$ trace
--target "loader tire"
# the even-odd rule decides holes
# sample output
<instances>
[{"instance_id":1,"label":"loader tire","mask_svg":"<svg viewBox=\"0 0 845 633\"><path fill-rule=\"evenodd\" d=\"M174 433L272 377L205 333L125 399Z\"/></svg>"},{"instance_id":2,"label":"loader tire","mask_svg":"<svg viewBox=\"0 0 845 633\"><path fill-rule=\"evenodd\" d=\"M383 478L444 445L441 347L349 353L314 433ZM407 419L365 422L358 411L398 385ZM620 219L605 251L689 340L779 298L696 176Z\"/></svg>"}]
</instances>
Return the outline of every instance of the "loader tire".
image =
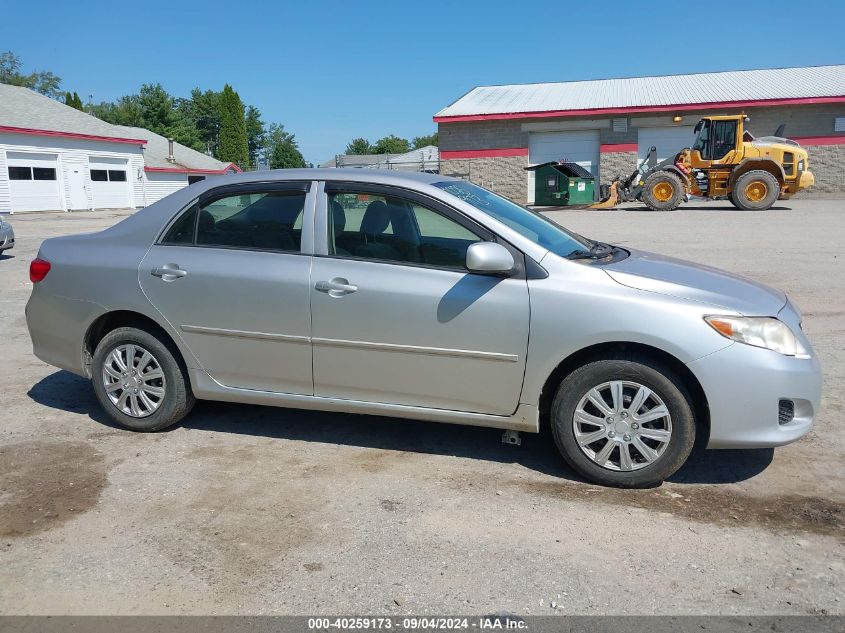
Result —
<instances>
[{"instance_id":1,"label":"loader tire","mask_svg":"<svg viewBox=\"0 0 845 633\"><path fill-rule=\"evenodd\" d=\"M677 175L669 171L659 171L647 177L643 186L641 199L652 211L671 211L677 208L684 199L685 189L683 182Z\"/></svg>"},{"instance_id":2,"label":"loader tire","mask_svg":"<svg viewBox=\"0 0 845 633\"><path fill-rule=\"evenodd\" d=\"M780 191L780 185L776 177L764 170L753 170L739 176L735 182L730 197L732 204L740 210L765 210L770 208L778 198Z\"/></svg>"}]
</instances>

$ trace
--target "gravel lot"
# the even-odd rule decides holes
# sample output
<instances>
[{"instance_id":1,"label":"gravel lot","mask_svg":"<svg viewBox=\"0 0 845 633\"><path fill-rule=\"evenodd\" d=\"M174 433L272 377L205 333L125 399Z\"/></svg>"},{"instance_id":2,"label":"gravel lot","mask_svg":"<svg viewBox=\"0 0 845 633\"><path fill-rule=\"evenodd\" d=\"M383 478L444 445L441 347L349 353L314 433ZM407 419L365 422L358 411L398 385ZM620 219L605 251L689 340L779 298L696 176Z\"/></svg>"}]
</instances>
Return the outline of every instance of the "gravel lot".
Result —
<instances>
[{"instance_id":1,"label":"gravel lot","mask_svg":"<svg viewBox=\"0 0 845 633\"><path fill-rule=\"evenodd\" d=\"M845 487L843 411L845 388L845 265L840 246L845 230L845 202L796 200L764 213L738 212L719 204L688 205L670 214L648 213L635 206L623 211L572 211L551 213L562 224L588 236L713 264L784 289L805 312L805 326L825 368L824 405L812 434L778 451L712 451L697 455L666 485L646 492L609 490L582 483L559 459L546 435L524 437L522 447L502 446L499 431L406 421L203 402L178 429L147 435L124 432L107 423L87 382L33 358L23 310L30 291L27 269L42 238L105 228L126 214L115 212L13 216L18 246L0 260L0 374L4 379L0 417L0 614L259 614L378 613L655 614L843 614Z\"/></svg>"}]
</instances>

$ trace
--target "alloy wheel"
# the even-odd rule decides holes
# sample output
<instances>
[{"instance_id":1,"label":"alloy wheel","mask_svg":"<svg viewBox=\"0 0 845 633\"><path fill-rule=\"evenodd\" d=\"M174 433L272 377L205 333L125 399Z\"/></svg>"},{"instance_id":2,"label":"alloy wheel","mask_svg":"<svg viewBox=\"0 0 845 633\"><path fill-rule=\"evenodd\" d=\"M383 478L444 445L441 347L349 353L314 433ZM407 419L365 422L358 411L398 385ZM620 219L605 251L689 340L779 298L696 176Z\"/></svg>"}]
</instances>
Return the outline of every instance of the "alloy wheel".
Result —
<instances>
[{"instance_id":1,"label":"alloy wheel","mask_svg":"<svg viewBox=\"0 0 845 633\"><path fill-rule=\"evenodd\" d=\"M672 435L672 421L668 408L658 394L644 385L631 381L610 381L598 385L589 390L580 400L573 415L573 430L580 449L591 461L604 468L615 471L633 471L647 467L659 459L669 445Z\"/></svg>"},{"instance_id":2,"label":"alloy wheel","mask_svg":"<svg viewBox=\"0 0 845 633\"><path fill-rule=\"evenodd\" d=\"M159 362L151 352L136 344L123 344L115 348L107 355L103 365L102 378L106 394L114 406L123 413L134 418L144 418L154 413L163 403L166 393L166 383L163 370Z\"/></svg>"}]
</instances>

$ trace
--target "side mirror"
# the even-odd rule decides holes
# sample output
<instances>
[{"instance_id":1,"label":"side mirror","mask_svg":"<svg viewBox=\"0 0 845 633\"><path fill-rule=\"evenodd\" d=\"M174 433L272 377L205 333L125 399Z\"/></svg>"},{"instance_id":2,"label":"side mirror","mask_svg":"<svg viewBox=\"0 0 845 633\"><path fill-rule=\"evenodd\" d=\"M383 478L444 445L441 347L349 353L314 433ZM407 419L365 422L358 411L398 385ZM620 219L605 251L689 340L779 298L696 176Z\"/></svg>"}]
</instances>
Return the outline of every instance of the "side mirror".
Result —
<instances>
[{"instance_id":1,"label":"side mirror","mask_svg":"<svg viewBox=\"0 0 845 633\"><path fill-rule=\"evenodd\" d=\"M468 270L472 272L492 274L503 274L511 272L515 266L515 261L510 251L503 246L493 242L477 242L470 245L466 254L466 266Z\"/></svg>"}]
</instances>

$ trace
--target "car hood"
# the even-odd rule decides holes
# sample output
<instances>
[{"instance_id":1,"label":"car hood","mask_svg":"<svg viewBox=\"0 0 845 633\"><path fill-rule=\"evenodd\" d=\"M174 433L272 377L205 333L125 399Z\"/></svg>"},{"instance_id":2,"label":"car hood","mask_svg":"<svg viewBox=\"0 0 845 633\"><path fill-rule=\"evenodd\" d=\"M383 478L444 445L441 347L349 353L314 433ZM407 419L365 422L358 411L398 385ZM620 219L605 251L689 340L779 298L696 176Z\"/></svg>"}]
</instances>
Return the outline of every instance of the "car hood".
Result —
<instances>
[{"instance_id":1,"label":"car hood","mask_svg":"<svg viewBox=\"0 0 845 633\"><path fill-rule=\"evenodd\" d=\"M633 288L699 302L738 312L744 315L775 316L784 306L787 300L784 293L759 283L715 268L643 251L630 250L630 257L603 267L607 274L618 283Z\"/></svg>"}]
</instances>

